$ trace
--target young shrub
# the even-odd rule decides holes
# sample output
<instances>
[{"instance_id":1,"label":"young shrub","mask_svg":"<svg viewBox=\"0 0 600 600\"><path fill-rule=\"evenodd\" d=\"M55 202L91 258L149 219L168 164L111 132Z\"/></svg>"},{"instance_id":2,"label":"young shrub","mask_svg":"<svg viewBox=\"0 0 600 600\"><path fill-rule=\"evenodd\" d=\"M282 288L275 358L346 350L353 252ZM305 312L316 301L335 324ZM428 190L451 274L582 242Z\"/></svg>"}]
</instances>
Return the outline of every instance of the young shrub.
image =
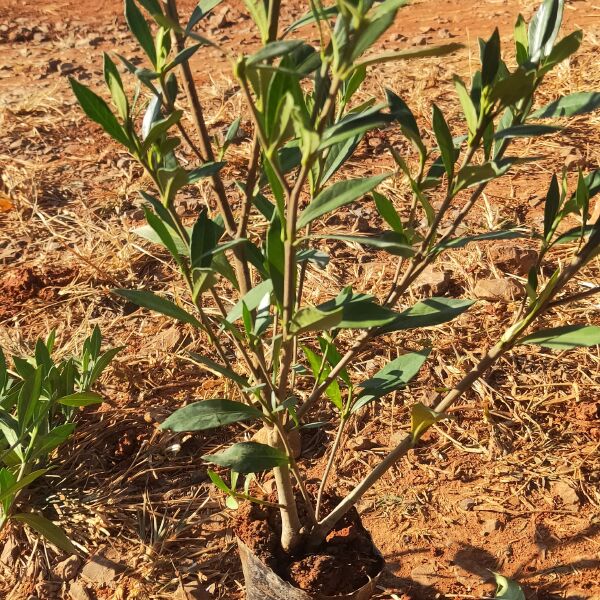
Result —
<instances>
[{"instance_id":1,"label":"young shrub","mask_svg":"<svg viewBox=\"0 0 600 600\"><path fill-rule=\"evenodd\" d=\"M101 331L96 327L90 337L85 340L81 356L64 359L57 363L51 357L56 339L53 331L46 340L36 341L34 357L12 357L14 368L10 370L4 354L0 348L0 531L11 521L25 523L65 552L76 553L74 546L61 529L37 512L17 512L17 508L23 509L19 500L23 490L51 470L50 455L73 435L76 425L73 419L76 409L102 402L102 397L90 389L121 348L101 351Z\"/></svg>"},{"instance_id":2,"label":"young shrub","mask_svg":"<svg viewBox=\"0 0 600 600\"><path fill-rule=\"evenodd\" d=\"M178 303L145 289L114 291L127 300L175 319L203 332L215 355L191 357L196 364L229 379L238 391L234 396L192 403L174 412L161 426L174 431L199 431L241 421L262 422L268 433L262 442L244 441L202 459L232 472L229 484L213 470L208 475L234 507L239 500L273 504L237 487L238 475L273 471L281 520L281 546L286 553L316 552L326 536L381 476L418 443L421 437L501 356L522 343L562 349L600 344L600 328L584 324L539 332L534 324L559 304L580 299L564 292L570 280L598 253L600 225L587 223L589 199L600 190L600 170L580 175L576 191L571 192L554 177L549 186L543 232L512 228L457 238L457 231L488 185L535 156L519 158L509 153L513 139L551 135L560 129L553 119L586 113L600 106L600 93L578 92L534 110L546 74L576 51L583 37L580 30L558 39L564 0L544 0L528 26L520 16L514 34L518 65L511 66L503 61L497 28L487 41L480 40L481 67L467 84L457 77L453 80L464 117L463 131L457 136L438 107L432 106L433 145L428 144L408 104L390 89L383 100L354 105L353 98L373 64L453 53L457 44L373 54L370 49L393 22L403 0L361 1L338 0L327 8L311 0L307 14L283 31L279 28L280 1L245 3L262 39L262 47L251 55L229 56L253 125L251 150L245 175L232 192L222 178L228 147L241 123L233 122L220 149L211 142L189 61L191 56L215 44L195 30L219 0L201 0L187 24L180 23L175 1L126 0L125 11L129 25L147 58L142 68L116 55L150 98L141 128L114 61L105 55L105 76L113 107L74 79L70 83L84 111L140 162L153 184L143 191L148 225L136 232L166 249L190 291L187 301ZM339 504L324 511L323 497L335 455L352 419L369 404L410 384L430 355L430 347L400 355L366 381L357 380L352 368L357 356L382 334L440 325L467 311L472 301L433 297L399 312L395 307L406 300L408 287L443 253L482 240L509 240L530 236L540 241L539 259L529 274L528 293L505 332L455 387L439 396L430 406L415 404L406 436ZM398 267L391 288L377 297L344 287L315 307L304 302L306 272L336 260L315 247L323 239L340 240L386 252ZM326 399L339 428L316 499L311 495L293 450L292 435L306 425L315 404ZM398 170L349 180L343 168L368 131L394 126L410 141L417 157L416 166L394 148L389 148ZM323 219L370 194L386 226L375 234L329 233ZM217 211L202 207L191 227L183 222L174 207L178 192L204 178L211 182ZM392 176L403 177L413 200L399 211L377 188ZM547 254L555 245L573 241L570 260L561 263L543 284L540 275ZM296 37L307 24L315 24L321 41L318 48ZM178 145L186 144L199 160L190 169L179 161ZM343 329L356 330L352 346L343 349L338 338ZM560 234L560 224L568 217L580 220L575 230ZM309 394L302 393L297 384L299 374L312 380ZM225 288L236 301L229 311L221 298ZM441 193L443 201L434 208L432 197Z\"/></svg>"}]
</instances>

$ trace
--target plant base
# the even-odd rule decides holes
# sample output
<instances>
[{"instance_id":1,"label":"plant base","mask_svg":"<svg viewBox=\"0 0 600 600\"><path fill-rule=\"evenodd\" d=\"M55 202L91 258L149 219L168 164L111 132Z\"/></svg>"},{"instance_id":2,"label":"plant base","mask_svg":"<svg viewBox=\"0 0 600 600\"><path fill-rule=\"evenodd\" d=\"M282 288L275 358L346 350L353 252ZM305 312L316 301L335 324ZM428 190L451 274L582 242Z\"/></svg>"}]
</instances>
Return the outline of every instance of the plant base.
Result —
<instances>
[{"instance_id":1,"label":"plant base","mask_svg":"<svg viewBox=\"0 0 600 600\"><path fill-rule=\"evenodd\" d=\"M280 523L277 510L249 505L243 505L236 518L236 532L238 536L238 545L246 583L247 600L367 600L371 598L384 565L384 560L373 544L370 535L363 526L356 510L352 510L330 534L320 548L314 553L298 553L292 556L285 553L279 544Z\"/></svg>"}]
</instances>

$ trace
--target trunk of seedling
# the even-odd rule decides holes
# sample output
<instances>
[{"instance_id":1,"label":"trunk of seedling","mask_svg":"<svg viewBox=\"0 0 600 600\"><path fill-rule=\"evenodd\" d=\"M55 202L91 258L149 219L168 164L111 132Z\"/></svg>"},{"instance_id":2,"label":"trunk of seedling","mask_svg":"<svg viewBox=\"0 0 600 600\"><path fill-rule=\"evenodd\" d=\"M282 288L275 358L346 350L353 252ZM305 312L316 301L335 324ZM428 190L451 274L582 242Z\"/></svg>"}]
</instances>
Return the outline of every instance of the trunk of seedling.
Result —
<instances>
[{"instance_id":1,"label":"trunk of seedling","mask_svg":"<svg viewBox=\"0 0 600 600\"><path fill-rule=\"evenodd\" d=\"M290 470L288 466L283 466L273 469L280 508L281 524L281 537L280 541L282 549L287 553L291 553L298 548L301 541L301 528L293 486L290 475ZM277 431L274 429L270 431L269 438L270 445L281 450L285 450L285 445Z\"/></svg>"}]
</instances>

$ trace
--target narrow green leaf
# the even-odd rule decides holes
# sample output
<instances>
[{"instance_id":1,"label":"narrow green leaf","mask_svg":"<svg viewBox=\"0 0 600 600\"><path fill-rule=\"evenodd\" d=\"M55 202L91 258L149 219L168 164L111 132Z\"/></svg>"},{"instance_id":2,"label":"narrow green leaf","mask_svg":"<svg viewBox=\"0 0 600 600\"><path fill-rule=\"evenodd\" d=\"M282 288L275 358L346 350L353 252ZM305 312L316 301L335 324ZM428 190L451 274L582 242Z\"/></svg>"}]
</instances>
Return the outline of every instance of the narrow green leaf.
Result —
<instances>
[{"instance_id":1,"label":"narrow green leaf","mask_svg":"<svg viewBox=\"0 0 600 600\"><path fill-rule=\"evenodd\" d=\"M428 46L423 48L419 48L396 51L391 51L366 57L356 63L354 67L355 69L363 66L367 66L400 60L407 60L416 58L433 57L441 57L452 53L464 47L462 43L451 43L447 44Z\"/></svg>"},{"instance_id":2,"label":"narrow green leaf","mask_svg":"<svg viewBox=\"0 0 600 600\"><path fill-rule=\"evenodd\" d=\"M531 21L528 32L529 57L532 63L537 63L551 52L556 38L561 25L564 5L564 0L544 0Z\"/></svg>"},{"instance_id":3,"label":"narrow green leaf","mask_svg":"<svg viewBox=\"0 0 600 600\"><path fill-rule=\"evenodd\" d=\"M508 139L522 137L532 137L546 135L555 133L561 130L563 128L554 126L532 124L532 125L525 124L521 125L517 125L500 130L494 135L494 139L497 140Z\"/></svg>"},{"instance_id":4,"label":"narrow green leaf","mask_svg":"<svg viewBox=\"0 0 600 600\"><path fill-rule=\"evenodd\" d=\"M234 445L222 452L214 454L201 456L205 462L207 462L230 468L240 473L256 473L277 467L286 466L289 460L286 454L275 448L255 442L243 442Z\"/></svg>"},{"instance_id":5,"label":"narrow green leaf","mask_svg":"<svg viewBox=\"0 0 600 600\"><path fill-rule=\"evenodd\" d=\"M341 323L343 314L343 308L338 308L331 310L323 310L317 307L305 307L298 310L293 317L289 329L290 335L297 335L311 331L320 331L332 329L336 327Z\"/></svg>"},{"instance_id":6,"label":"narrow green leaf","mask_svg":"<svg viewBox=\"0 0 600 600\"><path fill-rule=\"evenodd\" d=\"M476 109L463 81L456 74L454 77L454 84L465 116L470 136L474 136L477 130L478 118Z\"/></svg>"},{"instance_id":7,"label":"narrow green leaf","mask_svg":"<svg viewBox=\"0 0 600 600\"><path fill-rule=\"evenodd\" d=\"M346 180L337 182L325 189L315 197L305 210L300 214L297 225L298 228L303 228L317 218L335 209L350 203L370 192L391 175L391 173L386 173L381 175L359 179Z\"/></svg>"},{"instance_id":8,"label":"narrow green leaf","mask_svg":"<svg viewBox=\"0 0 600 600\"><path fill-rule=\"evenodd\" d=\"M373 192L372 195L378 211L380 215L396 233L404 233L404 228L401 219L392 202L386 197L378 192Z\"/></svg>"},{"instance_id":9,"label":"narrow green leaf","mask_svg":"<svg viewBox=\"0 0 600 600\"><path fill-rule=\"evenodd\" d=\"M319 20L323 20L338 14L338 7L334 5L335 6L324 7L316 13L312 11L306 13L286 28L284 35L286 35L300 28L313 23Z\"/></svg>"},{"instance_id":10,"label":"narrow green leaf","mask_svg":"<svg viewBox=\"0 0 600 600\"><path fill-rule=\"evenodd\" d=\"M40 534L50 542L62 550L69 554L77 554L77 551L73 544L60 527L40 515L32 513L19 513L11 516L11 519L25 523Z\"/></svg>"},{"instance_id":11,"label":"narrow green leaf","mask_svg":"<svg viewBox=\"0 0 600 600\"><path fill-rule=\"evenodd\" d=\"M406 386L417 374L429 355L431 349L424 349L417 352L410 352L402 355L388 363L377 373L371 378L359 384L363 391L359 395L352 408L352 412L356 412L366 404L387 394Z\"/></svg>"},{"instance_id":12,"label":"narrow green leaf","mask_svg":"<svg viewBox=\"0 0 600 600\"><path fill-rule=\"evenodd\" d=\"M518 64L523 65L528 61L529 55L529 48L527 30L527 25L525 20L521 14L519 14L514 29L514 38L516 49L516 55Z\"/></svg>"},{"instance_id":13,"label":"narrow green leaf","mask_svg":"<svg viewBox=\"0 0 600 600\"><path fill-rule=\"evenodd\" d=\"M560 204L560 190L558 180L555 173L552 178L546 198L544 212L544 236L547 240L553 231L556 217L557 216Z\"/></svg>"},{"instance_id":14,"label":"narrow green leaf","mask_svg":"<svg viewBox=\"0 0 600 600\"><path fill-rule=\"evenodd\" d=\"M223 480L219 475L210 469L207 469L207 474L215 486L228 495L232 493L232 491Z\"/></svg>"},{"instance_id":15,"label":"narrow green leaf","mask_svg":"<svg viewBox=\"0 0 600 600\"><path fill-rule=\"evenodd\" d=\"M546 118L569 117L583 114L597 110L600 106L600 93L596 92L578 92L563 97L533 112L530 116L532 118Z\"/></svg>"},{"instance_id":16,"label":"narrow green leaf","mask_svg":"<svg viewBox=\"0 0 600 600\"><path fill-rule=\"evenodd\" d=\"M243 387L248 387L249 383L247 379L228 368L215 362L208 358L195 353L191 352L190 357L192 361L202 366L210 372L224 376Z\"/></svg>"},{"instance_id":17,"label":"narrow green leaf","mask_svg":"<svg viewBox=\"0 0 600 600\"><path fill-rule=\"evenodd\" d=\"M285 41L275 41L267 44L254 54L247 57L246 63L249 67L268 60L270 61L290 53L301 46L303 42L299 40L289 40Z\"/></svg>"},{"instance_id":18,"label":"narrow green leaf","mask_svg":"<svg viewBox=\"0 0 600 600\"><path fill-rule=\"evenodd\" d=\"M496 28L490 38L485 44L482 59L482 72L481 70L482 87L486 87L491 85L495 79L500 66L500 38L498 28Z\"/></svg>"},{"instance_id":19,"label":"narrow green leaf","mask_svg":"<svg viewBox=\"0 0 600 600\"><path fill-rule=\"evenodd\" d=\"M439 108L434 103L433 112L432 123L435 135L442 158L445 170L450 180L452 180L454 173L455 150L452 135L444 117Z\"/></svg>"},{"instance_id":20,"label":"narrow green leaf","mask_svg":"<svg viewBox=\"0 0 600 600\"><path fill-rule=\"evenodd\" d=\"M273 284L271 280L267 279L253 288L244 296L236 304L229 312L226 318L228 322L233 323L239 319L242 315L243 309L243 304L247 305L248 310L252 311L256 309L266 294L270 294L273 290Z\"/></svg>"},{"instance_id":21,"label":"narrow green leaf","mask_svg":"<svg viewBox=\"0 0 600 600\"><path fill-rule=\"evenodd\" d=\"M543 62L538 72L542 75L548 72L558 64L565 60L579 49L583 39L583 33L581 30L577 30L568 35L557 43L550 54Z\"/></svg>"},{"instance_id":22,"label":"narrow green leaf","mask_svg":"<svg viewBox=\"0 0 600 600\"><path fill-rule=\"evenodd\" d=\"M439 297L433 297L419 302L408 309L400 313L395 320L382 328L382 333L410 329L436 326L450 321L456 318L471 307L475 301L467 299L458 299Z\"/></svg>"},{"instance_id":23,"label":"narrow green leaf","mask_svg":"<svg viewBox=\"0 0 600 600\"><path fill-rule=\"evenodd\" d=\"M111 94L115 106L122 119L127 119L129 115L129 105L124 90L121 78L116 66L107 53L104 53L104 76L106 84Z\"/></svg>"},{"instance_id":24,"label":"narrow green leaf","mask_svg":"<svg viewBox=\"0 0 600 600\"><path fill-rule=\"evenodd\" d=\"M83 407L95 404L103 403L103 397L97 393L89 391L85 391L83 392L79 392L64 396L58 399L59 403L65 406L76 407Z\"/></svg>"},{"instance_id":25,"label":"narrow green leaf","mask_svg":"<svg viewBox=\"0 0 600 600\"><path fill-rule=\"evenodd\" d=\"M414 250L407 242L406 235L393 231L388 231L376 236L356 235L326 235L316 234L309 236L311 238L336 240L370 246L376 249L385 251L393 255L405 257L412 257L414 254Z\"/></svg>"},{"instance_id":26,"label":"narrow green leaf","mask_svg":"<svg viewBox=\"0 0 600 600\"><path fill-rule=\"evenodd\" d=\"M177 432L201 431L251 419L263 419L262 412L251 406L225 399L211 399L190 404L179 409L170 415L159 427L163 430L167 429Z\"/></svg>"},{"instance_id":27,"label":"narrow green leaf","mask_svg":"<svg viewBox=\"0 0 600 600\"><path fill-rule=\"evenodd\" d=\"M130 142L125 132L104 100L97 95L88 88L71 77L69 80L71 87L80 105L85 113L90 119L98 124L114 139L126 147L130 149Z\"/></svg>"},{"instance_id":28,"label":"narrow green leaf","mask_svg":"<svg viewBox=\"0 0 600 600\"><path fill-rule=\"evenodd\" d=\"M531 344L553 349L564 350L580 347L588 347L600 345L600 327L592 325L571 325L560 327L540 330L519 340L520 345L527 344Z\"/></svg>"},{"instance_id":29,"label":"narrow green leaf","mask_svg":"<svg viewBox=\"0 0 600 600\"><path fill-rule=\"evenodd\" d=\"M125 0L125 17L131 31L145 52L154 67L157 65L157 59L155 46L149 26L135 2L135 0Z\"/></svg>"},{"instance_id":30,"label":"narrow green leaf","mask_svg":"<svg viewBox=\"0 0 600 600\"><path fill-rule=\"evenodd\" d=\"M176 304L151 292L144 290L114 289L113 292L123 297L133 303L141 307L146 308L176 319L182 322L190 324L198 328L202 327L198 320Z\"/></svg>"},{"instance_id":31,"label":"narrow green leaf","mask_svg":"<svg viewBox=\"0 0 600 600\"><path fill-rule=\"evenodd\" d=\"M28 474L23 477L18 481L16 481L11 485L1 491L0 496L0 504L6 499L15 495L19 491L25 488L34 481L46 473L49 469L39 469Z\"/></svg>"},{"instance_id":32,"label":"narrow green leaf","mask_svg":"<svg viewBox=\"0 0 600 600\"><path fill-rule=\"evenodd\" d=\"M186 36L194 28L196 24L213 10L217 6L223 1L221 0L200 0L197 5L194 9L185 30Z\"/></svg>"},{"instance_id":33,"label":"narrow green leaf","mask_svg":"<svg viewBox=\"0 0 600 600\"><path fill-rule=\"evenodd\" d=\"M481 234L450 239L443 243L438 245L434 249L435 252L439 252L445 249L453 249L462 248L472 242L488 240L504 240L522 238L532 236L529 231L522 229L514 229L510 230L503 230L488 232Z\"/></svg>"}]
</instances>

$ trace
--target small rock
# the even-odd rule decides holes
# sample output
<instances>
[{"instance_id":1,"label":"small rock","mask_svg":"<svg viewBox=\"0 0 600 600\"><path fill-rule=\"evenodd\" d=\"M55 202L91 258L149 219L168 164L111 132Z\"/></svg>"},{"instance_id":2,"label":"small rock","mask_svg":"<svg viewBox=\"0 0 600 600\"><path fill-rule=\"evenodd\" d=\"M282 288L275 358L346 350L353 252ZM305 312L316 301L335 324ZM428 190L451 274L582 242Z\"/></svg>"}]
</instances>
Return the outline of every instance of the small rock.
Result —
<instances>
[{"instance_id":1,"label":"small rock","mask_svg":"<svg viewBox=\"0 0 600 600\"><path fill-rule=\"evenodd\" d=\"M580 503L580 499L575 489L567 483L563 481L560 481L553 484L551 488L552 495L561 499L564 506L569 507L577 507Z\"/></svg>"},{"instance_id":2,"label":"small rock","mask_svg":"<svg viewBox=\"0 0 600 600\"><path fill-rule=\"evenodd\" d=\"M78 580L71 583L69 587L68 593L71 600L90 600L90 596L86 589L81 581Z\"/></svg>"},{"instance_id":3,"label":"small rock","mask_svg":"<svg viewBox=\"0 0 600 600\"><path fill-rule=\"evenodd\" d=\"M101 555L96 555L91 557L89 561L83 567L81 575L85 578L99 585L109 585L116 579L120 571L124 570L124 566Z\"/></svg>"},{"instance_id":4,"label":"small rock","mask_svg":"<svg viewBox=\"0 0 600 600\"><path fill-rule=\"evenodd\" d=\"M348 448L356 451L363 450L367 450L377 446L378 444L373 440L367 436L359 435L352 439L348 443Z\"/></svg>"},{"instance_id":5,"label":"small rock","mask_svg":"<svg viewBox=\"0 0 600 600\"><path fill-rule=\"evenodd\" d=\"M475 500L472 498L464 498L459 502L458 506L463 510L468 511L472 509L476 504Z\"/></svg>"},{"instance_id":6,"label":"small rock","mask_svg":"<svg viewBox=\"0 0 600 600\"><path fill-rule=\"evenodd\" d=\"M444 28L439 30L438 30L437 34L439 38L446 39L455 37L455 35L451 33L448 29Z\"/></svg>"},{"instance_id":7,"label":"small rock","mask_svg":"<svg viewBox=\"0 0 600 600\"><path fill-rule=\"evenodd\" d=\"M65 62L67 63L61 63L59 66L59 70L61 75L66 75L72 73L77 70L78 67L72 63Z\"/></svg>"},{"instance_id":8,"label":"small rock","mask_svg":"<svg viewBox=\"0 0 600 600\"><path fill-rule=\"evenodd\" d=\"M430 267L425 269L417 279L413 285L413 289L417 294L427 296L435 296L443 294L447 291L451 280L451 272L444 270L438 271Z\"/></svg>"},{"instance_id":9,"label":"small rock","mask_svg":"<svg viewBox=\"0 0 600 600\"><path fill-rule=\"evenodd\" d=\"M79 570L81 565L81 559L77 556L73 555L57 564L54 569L54 572L58 578L62 580L67 581L71 580L75 578Z\"/></svg>"},{"instance_id":10,"label":"small rock","mask_svg":"<svg viewBox=\"0 0 600 600\"><path fill-rule=\"evenodd\" d=\"M525 293L525 288L520 284L511 279L490 279L478 281L473 292L475 297L493 302L509 302L523 297Z\"/></svg>"},{"instance_id":11,"label":"small rock","mask_svg":"<svg viewBox=\"0 0 600 600\"><path fill-rule=\"evenodd\" d=\"M484 536L489 535L495 531L499 530L501 525L499 520L495 518L487 519L483 522L482 532Z\"/></svg>"},{"instance_id":12,"label":"small rock","mask_svg":"<svg viewBox=\"0 0 600 600\"><path fill-rule=\"evenodd\" d=\"M422 35L418 36L416 36L410 39L410 43L415 46L419 46L426 45L428 40L426 36Z\"/></svg>"},{"instance_id":13,"label":"small rock","mask_svg":"<svg viewBox=\"0 0 600 600\"><path fill-rule=\"evenodd\" d=\"M519 275L527 275L530 270L536 263L538 259L538 253L534 250L498 243L490 247L489 251L489 255L494 265L504 272Z\"/></svg>"},{"instance_id":14,"label":"small rock","mask_svg":"<svg viewBox=\"0 0 600 600\"><path fill-rule=\"evenodd\" d=\"M301 453L301 439L300 432L294 429L288 432L288 439L294 458L298 458ZM262 427L258 432L256 432L252 438L253 441L264 444L269 444L269 437L272 431L266 427Z\"/></svg>"}]
</instances>

